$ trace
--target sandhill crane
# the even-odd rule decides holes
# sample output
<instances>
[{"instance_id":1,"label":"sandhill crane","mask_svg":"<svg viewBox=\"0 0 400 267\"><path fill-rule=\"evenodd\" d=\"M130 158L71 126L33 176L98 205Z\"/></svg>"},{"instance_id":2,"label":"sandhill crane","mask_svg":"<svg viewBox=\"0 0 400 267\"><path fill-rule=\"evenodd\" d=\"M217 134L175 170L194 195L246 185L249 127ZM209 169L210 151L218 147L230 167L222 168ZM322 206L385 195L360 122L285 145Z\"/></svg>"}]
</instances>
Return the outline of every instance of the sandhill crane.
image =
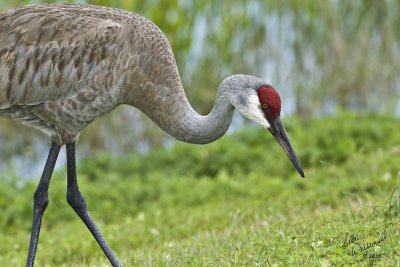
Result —
<instances>
[{"instance_id":1,"label":"sandhill crane","mask_svg":"<svg viewBox=\"0 0 400 267\"><path fill-rule=\"evenodd\" d=\"M149 20L136 14L117 9L86 5L51 4L29 6L0 13L0 116L21 121L42 131L50 138L52 145L39 183L34 195L34 210L27 265L33 267L43 214L48 204L48 189L51 177L61 146L66 145L67 161L67 201L86 225L113 266L121 265L89 214L83 197L79 190L76 176L75 147L80 131L93 121L123 104L128 104L141 110L166 132L181 141L198 144L210 143L224 135L230 125L234 109L269 130L282 147L300 175L304 177L301 165L288 139L280 118L281 101L279 95L273 87L261 79L250 75L233 75L223 80L218 89L215 105L207 116L198 115L190 105L184 92L171 46L161 30Z\"/></svg>"}]
</instances>

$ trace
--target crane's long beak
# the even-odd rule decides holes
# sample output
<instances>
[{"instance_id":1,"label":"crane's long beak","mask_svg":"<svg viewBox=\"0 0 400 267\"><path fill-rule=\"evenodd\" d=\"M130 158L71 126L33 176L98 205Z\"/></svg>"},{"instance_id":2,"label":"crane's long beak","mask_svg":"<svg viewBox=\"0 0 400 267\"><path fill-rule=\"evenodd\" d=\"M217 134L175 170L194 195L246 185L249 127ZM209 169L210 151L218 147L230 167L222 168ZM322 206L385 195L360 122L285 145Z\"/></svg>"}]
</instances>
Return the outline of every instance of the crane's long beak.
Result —
<instances>
[{"instance_id":1,"label":"crane's long beak","mask_svg":"<svg viewBox=\"0 0 400 267\"><path fill-rule=\"evenodd\" d=\"M304 173L300 162L294 151L288 138L285 130L284 126L283 126L279 116L277 116L274 121L270 121L270 126L269 130L286 153L300 175L304 178Z\"/></svg>"}]
</instances>

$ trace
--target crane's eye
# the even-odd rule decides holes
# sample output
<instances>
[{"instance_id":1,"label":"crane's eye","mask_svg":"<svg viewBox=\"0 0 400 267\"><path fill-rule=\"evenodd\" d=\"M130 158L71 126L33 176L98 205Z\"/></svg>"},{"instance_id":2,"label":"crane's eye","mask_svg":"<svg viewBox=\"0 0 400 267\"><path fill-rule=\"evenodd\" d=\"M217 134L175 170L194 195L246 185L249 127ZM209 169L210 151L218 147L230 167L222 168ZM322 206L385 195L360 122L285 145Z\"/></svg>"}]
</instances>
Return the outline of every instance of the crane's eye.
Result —
<instances>
[{"instance_id":1,"label":"crane's eye","mask_svg":"<svg viewBox=\"0 0 400 267\"><path fill-rule=\"evenodd\" d=\"M263 109L268 109L269 107L270 106L266 103L263 103L262 106Z\"/></svg>"}]
</instances>

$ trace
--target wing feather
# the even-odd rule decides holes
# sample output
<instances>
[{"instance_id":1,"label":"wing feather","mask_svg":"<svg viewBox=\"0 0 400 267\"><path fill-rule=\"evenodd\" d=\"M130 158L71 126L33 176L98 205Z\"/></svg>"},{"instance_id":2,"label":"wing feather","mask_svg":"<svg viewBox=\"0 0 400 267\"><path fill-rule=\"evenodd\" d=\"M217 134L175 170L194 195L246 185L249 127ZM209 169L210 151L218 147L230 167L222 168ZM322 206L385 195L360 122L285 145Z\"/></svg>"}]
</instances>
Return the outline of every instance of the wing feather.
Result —
<instances>
[{"instance_id":1,"label":"wing feather","mask_svg":"<svg viewBox=\"0 0 400 267\"><path fill-rule=\"evenodd\" d=\"M14 105L35 105L46 101L50 101L76 94L79 88L78 84L99 66L101 62L112 60L112 56L120 45L124 31L124 25L129 24L129 18L134 14L127 12L86 5L77 6L69 5L37 5L0 13L0 109L8 108Z\"/></svg>"}]
</instances>

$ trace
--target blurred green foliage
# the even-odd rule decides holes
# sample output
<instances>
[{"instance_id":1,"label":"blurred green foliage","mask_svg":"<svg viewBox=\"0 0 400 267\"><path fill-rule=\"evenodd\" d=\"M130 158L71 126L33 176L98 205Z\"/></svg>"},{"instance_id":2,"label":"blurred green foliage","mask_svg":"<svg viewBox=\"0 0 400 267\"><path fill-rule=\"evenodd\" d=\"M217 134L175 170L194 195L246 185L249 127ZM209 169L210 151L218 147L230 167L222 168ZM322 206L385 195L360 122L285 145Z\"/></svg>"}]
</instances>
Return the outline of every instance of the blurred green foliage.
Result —
<instances>
[{"instance_id":1,"label":"blurred green foliage","mask_svg":"<svg viewBox=\"0 0 400 267\"><path fill-rule=\"evenodd\" d=\"M266 131L250 127L207 146L191 146L181 143L172 148L154 151L144 156L134 154L123 157L111 157L108 153L98 154L79 162L78 171L80 189L85 196L89 209L109 242L125 266L220 266L222 261L231 266L249 266L266 261L276 265L307 266L325 265L334 266L355 264L363 256L351 257L351 249L342 247L346 233L358 234L363 242L372 242L380 237L379 233L388 225L387 240L380 245L379 251L383 256L380 262L383 266L394 266L398 257L399 218L394 206L389 209L389 202L399 170L400 137L391 130L400 120L389 116L342 114L328 119L317 118L309 120L295 118L284 122L294 146L305 168L306 179L300 178L280 147ZM107 261L88 231L65 201L66 171L59 171L54 174L50 189L50 203L43 222L37 260L38 266L104 266ZM21 266L25 258L28 244L32 212L32 196L37 182L20 183L18 179L0 179L0 266ZM344 124L344 135L336 126Z\"/></svg>"},{"instance_id":2,"label":"blurred green foliage","mask_svg":"<svg viewBox=\"0 0 400 267\"><path fill-rule=\"evenodd\" d=\"M225 137L221 140L207 146L186 144L178 144L169 149L157 149L140 157L136 152L114 161L113 156L105 152L86 159L82 162L81 171L93 179L101 177L103 172L116 172L123 175L134 173L147 177L158 169L167 176L174 175L188 175L188 169L193 177L215 177L222 173L230 175L245 175L252 171L263 173L270 175L288 177L294 175L296 171L289 160L276 160L277 156L286 157L282 149L270 135L268 131L250 126L236 134ZM381 151L392 151L400 154L400 137L393 129L393 125L400 124L400 119L389 116L370 114L344 113L339 116L317 118L310 120L295 118L284 120L289 137L304 167L309 168L323 164L341 164L347 162L355 153L371 153ZM388 169L394 176L396 169Z\"/></svg>"}]
</instances>

